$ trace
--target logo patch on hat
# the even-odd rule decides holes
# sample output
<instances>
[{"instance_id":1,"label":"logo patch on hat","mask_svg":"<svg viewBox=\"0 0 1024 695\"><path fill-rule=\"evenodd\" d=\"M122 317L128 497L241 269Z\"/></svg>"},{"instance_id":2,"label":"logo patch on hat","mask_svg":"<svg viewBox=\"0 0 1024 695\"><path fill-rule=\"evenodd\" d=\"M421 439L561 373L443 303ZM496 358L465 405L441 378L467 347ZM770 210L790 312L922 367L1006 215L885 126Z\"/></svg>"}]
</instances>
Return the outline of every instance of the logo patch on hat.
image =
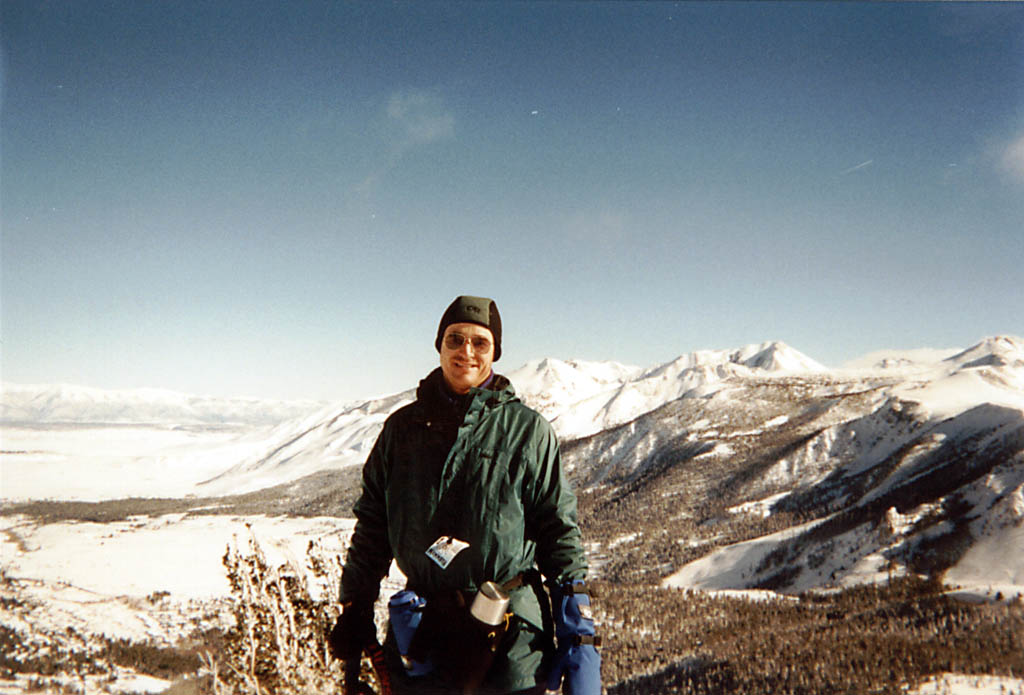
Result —
<instances>
[{"instance_id":1,"label":"logo patch on hat","mask_svg":"<svg viewBox=\"0 0 1024 695\"><path fill-rule=\"evenodd\" d=\"M502 331L500 314L494 301L485 297L463 295L456 298L445 311L439 324L434 346L440 353L442 339L446 328L453 323L467 322L482 325L491 331L494 341L494 362L501 357L501 335Z\"/></svg>"}]
</instances>

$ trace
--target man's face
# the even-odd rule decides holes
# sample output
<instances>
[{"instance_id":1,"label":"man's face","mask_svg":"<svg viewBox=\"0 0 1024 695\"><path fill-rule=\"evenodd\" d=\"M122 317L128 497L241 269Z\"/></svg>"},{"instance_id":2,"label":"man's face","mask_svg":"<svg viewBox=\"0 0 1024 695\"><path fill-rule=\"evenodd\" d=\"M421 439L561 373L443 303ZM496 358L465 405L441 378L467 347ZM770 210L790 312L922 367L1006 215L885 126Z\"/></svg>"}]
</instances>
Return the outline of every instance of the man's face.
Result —
<instances>
[{"instance_id":1,"label":"man's face","mask_svg":"<svg viewBox=\"0 0 1024 695\"><path fill-rule=\"evenodd\" d=\"M441 369L448 385L455 393L466 394L471 387L480 386L490 375L494 351L493 335L489 329L480 325L471 323L456 323L447 327L442 339L440 358ZM456 345L460 340L461 335L461 345Z\"/></svg>"}]
</instances>

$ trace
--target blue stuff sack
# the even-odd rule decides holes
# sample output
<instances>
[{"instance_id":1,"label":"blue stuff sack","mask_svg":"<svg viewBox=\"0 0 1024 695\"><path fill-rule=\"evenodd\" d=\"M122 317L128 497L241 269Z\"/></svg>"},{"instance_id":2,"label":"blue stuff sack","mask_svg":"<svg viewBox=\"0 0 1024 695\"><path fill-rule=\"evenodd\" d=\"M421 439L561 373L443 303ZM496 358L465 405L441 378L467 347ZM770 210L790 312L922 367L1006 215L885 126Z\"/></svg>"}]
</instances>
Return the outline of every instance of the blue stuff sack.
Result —
<instances>
[{"instance_id":1,"label":"blue stuff sack","mask_svg":"<svg viewBox=\"0 0 1024 695\"><path fill-rule=\"evenodd\" d=\"M552 593L553 612L558 646L554 663L548 675L547 691L555 691L560 688L568 695L601 695L601 657L595 646L601 642L595 635L594 623L591 616L589 591L584 582L576 581L555 589Z\"/></svg>"},{"instance_id":2,"label":"blue stuff sack","mask_svg":"<svg viewBox=\"0 0 1024 695\"><path fill-rule=\"evenodd\" d=\"M390 599L388 605L391 629L394 636L408 674L414 676L426 675L433 670L433 665L429 662L420 662L406 657L414 635L421 621L426 600L411 590L402 590L393 595Z\"/></svg>"}]
</instances>

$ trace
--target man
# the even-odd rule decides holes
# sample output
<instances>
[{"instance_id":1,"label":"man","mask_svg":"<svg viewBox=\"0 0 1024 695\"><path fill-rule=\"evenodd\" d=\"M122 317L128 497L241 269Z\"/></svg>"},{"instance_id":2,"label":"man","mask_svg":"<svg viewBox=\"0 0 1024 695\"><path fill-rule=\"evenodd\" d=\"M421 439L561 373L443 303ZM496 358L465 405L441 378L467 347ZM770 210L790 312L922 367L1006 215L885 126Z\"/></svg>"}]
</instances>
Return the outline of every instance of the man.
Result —
<instances>
[{"instance_id":1,"label":"man","mask_svg":"<svg viewBox=\"0 0 1024 695\"><path fill-rule=\"evenodd\" d=\"M342 614L331 635L332 652L340 659L358 659L362 650L376 641L372 607L393 557L407 578L406 604L414 613L392 614L388 638L390 680L397 693L532 693L557 688L565 674L565 691L580 695L600 693L599 661L584 580L587 568L576 518L576 500L563 478L556 436L547 421L519 401L509 380L492 372L492 363L501 357L502 325L496 302L484 297L457 296L441 317L435 341L441 365L419 383L416 401L389 416L364 466L362 494L354 506L356 523L341 579ZM509 596L508 617L499 628L479 630L467 608L487 581ZM539 578L541 574L552 589L553 612ZM552 632L558 634L558 652L553 651ZM412 632L402 627L419 624Z\"/></svg>"}]
</instances>

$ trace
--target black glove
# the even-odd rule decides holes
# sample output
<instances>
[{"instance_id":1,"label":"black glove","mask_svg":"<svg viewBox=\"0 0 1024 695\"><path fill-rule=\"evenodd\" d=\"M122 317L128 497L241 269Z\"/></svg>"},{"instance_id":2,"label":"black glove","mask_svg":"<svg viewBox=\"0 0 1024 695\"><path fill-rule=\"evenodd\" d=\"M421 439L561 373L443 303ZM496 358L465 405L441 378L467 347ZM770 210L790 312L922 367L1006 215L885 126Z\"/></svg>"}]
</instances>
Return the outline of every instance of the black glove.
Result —
<instances>
[{"instance_id":1,"label":"black glove","mask_svg":"<svg viewBox=\"0 0 1024 695\"><path fill-rule=\"evenodd\" d=\"M358 602L346 605L328 637L331 653L335 658L343 660L359 659L363 650L367 645L376 642L376 629L373 617L373 603Z\"/></svg>"}]
</instances>

